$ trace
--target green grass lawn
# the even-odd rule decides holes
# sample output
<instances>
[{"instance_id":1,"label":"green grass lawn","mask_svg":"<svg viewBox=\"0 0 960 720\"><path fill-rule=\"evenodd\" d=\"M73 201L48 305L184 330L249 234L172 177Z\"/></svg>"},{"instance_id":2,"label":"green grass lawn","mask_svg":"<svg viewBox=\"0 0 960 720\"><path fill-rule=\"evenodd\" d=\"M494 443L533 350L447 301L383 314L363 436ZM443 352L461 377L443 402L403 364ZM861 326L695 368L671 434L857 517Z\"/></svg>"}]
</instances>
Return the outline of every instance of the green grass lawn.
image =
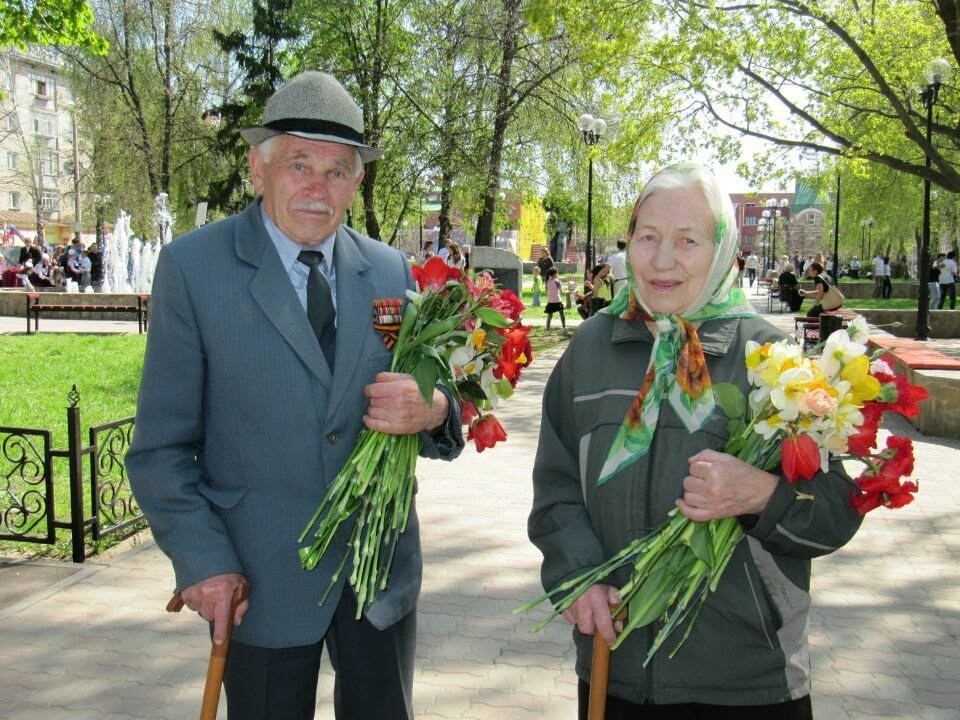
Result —
<instances>
[{"instance_id":1,"label":"green grass lawn","mask_svg":"<svg viewBox=\"0 0 960 720\"><path fill-rule=\"evenodd\" d=\"M902 310L916 310L919 302L913 298L900 298L880 299L876 298L856 299L848 299L844 303L844 308L849 309L879 309Z\"/></svg>"},{"instance_id":2,"label":"green grass lawn","mask_svg":"<svg viewBox=\"0 0 960 720\"><path fill-rule=\"evenodd\" d=\"M67 397L74 385L79 390L81 415L84 426L100 424L132 415L134 411L146 338L139 335L99 335L46 333L32 336L20 335L0 336L0 425L51 429L54 433L54 443L59 446L66 443L66 407L70 404Z\"/></svg>"},{"instance_id":3,"label":"green grass lawn","mask_svg":"<svg viewBox=\"0 0 960 720\"><path fill-rule=\"evenodd\" d=\"M80 395L81 436L83 444L88 442L88 428L134 415L146 339L143 335L100 335L47 333L33 336L19 335L0 336L0 426L52 430L52 448L66 449L68 395L75 385ZM69 534L60 530L56 547L18 543L0 542L0 555L28 554L61 558L70 558ZM69 520L69 498L66 489L70 471L64 458L54 458L54 477L58 486L55 513L59 520ZM567 336L557 333L547 336L543 327L533 327L529 336L534 351L534 362L541 352L567 341ZM0 432L0 495L10 487L4 479L9 472L16 478L15 460L4 456L3 442L9 436ZM112 538L102 543L99 549L117 541ZM0 499L0 512L10 505ZM87 476L89 461L85 460L83 467ZM84 478L89 489L89 477Z\"/></svg>"}]
</instances>

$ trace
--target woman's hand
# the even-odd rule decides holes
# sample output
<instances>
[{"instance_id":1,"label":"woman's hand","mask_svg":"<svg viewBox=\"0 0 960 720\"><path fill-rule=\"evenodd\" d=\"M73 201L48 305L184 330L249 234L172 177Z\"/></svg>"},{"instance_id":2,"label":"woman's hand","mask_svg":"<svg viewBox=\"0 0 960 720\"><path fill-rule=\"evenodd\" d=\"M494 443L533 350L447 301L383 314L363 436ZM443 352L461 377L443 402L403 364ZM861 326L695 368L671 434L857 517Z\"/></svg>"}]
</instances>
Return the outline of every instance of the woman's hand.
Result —
<instances>
[{"instance_id":1,"label":"woman's hand","mask_svg":"<svg viewBox=\"0 0 960 720\"><path fill-rule=\"evenodd\" d=\"M761 513L777 486L778 478L727 454L707 449L689 458L689 474L683 481L684 496L675 502L684 515L694 521L701 521Z\"/></svg>"},{"instance_id":2,"label":"woman's hand","mask_svg":"<svg viewBox=\"0 0 960 720\"><path fill-rule=\"evenodd\" d=\"M613 620L610 609L610 605L620 605L621 599L617 591L612 585L596 584L589 589L566 610L562 613L562 617L569 623L575 625L580 632L585 635L594 635L597 631L610 646L616 642L616 633L623 631L623 622L619 620Z\"/></svg>"}]
</instances>

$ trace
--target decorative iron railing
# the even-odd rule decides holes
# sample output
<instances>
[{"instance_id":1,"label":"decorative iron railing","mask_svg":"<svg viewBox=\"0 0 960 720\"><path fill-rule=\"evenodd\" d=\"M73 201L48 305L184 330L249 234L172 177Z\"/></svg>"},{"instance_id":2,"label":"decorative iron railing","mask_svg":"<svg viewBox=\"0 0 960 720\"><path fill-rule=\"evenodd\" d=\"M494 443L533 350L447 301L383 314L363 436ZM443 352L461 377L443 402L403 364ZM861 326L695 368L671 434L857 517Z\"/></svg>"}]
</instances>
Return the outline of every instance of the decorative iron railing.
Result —
<instances>
[{"instance_id":1,"label":"decorative iron railing","mask_svg":"<svg viewBox=\"0 0 960 720\"><path fill-rule=\"evenodd\" d=\"M52 431L27 428L0 426L0 540L51 545L57 542L57 530L70 530L73 562L81 563L85 560L87 528L93 541L124 530L143 518L130 489L124 464L124 457L132 439L135 419L131 417L89 428L89 444L82 445L79 394L75 385L69 395L70 405L67 410L68 448L62 449L52 448ZM70 518L57 517L56 492L63 489L55 476L55 458L67 459ZM89 457L88 473L84 474L84 457ZM84 494L85 480L90 493Z\"/></svg>"}]
</instances>

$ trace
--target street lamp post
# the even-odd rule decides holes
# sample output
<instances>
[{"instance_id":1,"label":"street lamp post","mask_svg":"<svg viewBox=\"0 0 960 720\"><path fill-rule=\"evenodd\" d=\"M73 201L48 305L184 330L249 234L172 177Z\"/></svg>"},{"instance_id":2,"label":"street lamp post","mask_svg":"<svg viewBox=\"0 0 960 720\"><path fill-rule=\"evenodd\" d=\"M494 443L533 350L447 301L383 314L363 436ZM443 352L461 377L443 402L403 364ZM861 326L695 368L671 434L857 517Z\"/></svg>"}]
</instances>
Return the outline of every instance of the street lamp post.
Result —
<instances>
[{"instance_id":1,"label":"street lamp post","mask_svg":"<svg viewBox=\"0 0 960 720\"><path fill-rule=\"evenodd\" d=\"M840 171L838 167L837 174L835 216L833 257L832 278L835 285L839 285L839 225L841 192L841 180Z\"/></svg>"},{"instance_id":2,"label":"street lamp post","mask_svg":"<svg viewBox=\"0 0 960 720\"><path fill-rule=\"evenodd\" d=\"M769 229L769 222L768 218L761 216L757 224L759 233L761 238L759 246L760 248L760 265L759 269L760 273L760 278L764 276L767 264L767 251L766 253L767 244L766 240Z\"/></svg>"},{"instance_id":3,"label":"street lamp post","mask_svg":"<svg viewBox=\"0 0 960 720\"><path fill-rule=\"evenodd\" d=\"M79 167L78 136L77 117L75 105L71 104L71 112L73 164L74 197L75 215L75 233L74 238L79 242L81 238L82 225L81 210Z\"/></svg>"},{"instance_id":4,"label":"street lamp post","mask_svg":"<svg viewBox=\"0 0 960 720\"><path fill-rule=\"evenodd\" d=\"M871 216L866 219L861 221L861 239L860 252L861 260L866 261L871 258L872 236L872 228L875 221ZM864 254L864 242L866 238L866 254Z\"/></svg>"},{"instance_id":5,"label":"street lamp post","mask_svg":"<svg viewBox=\"0 0 960 720\"><path fill-rule=\"evenodd\" d=\"M920 259L918 306L916 325L916 340L925 340L929 339L929 282L931 266L930 253L930 203L931 185L928 175L924 180L923 214ZM932 130L933 108L936 103L941 86L950 80L951 68L946 60L938 59L930 62L925 72L926 86L921 89L920 97L927 112L926 121L926 138L928 146L932 143ZM925 154L925 167L929 171L932 165L931 153L929 149Z\"/></svg>"},{"instance_id":6,"label":"street lamp post","mask_svg":"<svg viewBox=\"0 0 960 720\"><path fill-rule=\"evenodd\" d=\"M782 210L788 208L789 202L786 198L779 200L771 198L764 203L767 208L762 213L762 218L766 219L767 225L771 230L770 255L769 254L770 269L774 268L776 261L776 233L777 223L782 214Z\"/></svg>"},{"instance_id":7,"label":"street lamp post","mask_svg":"<svg viewBox=\"0 0 960 720\"><path fill-rule=\"evenodd\" d=\"M606 121L600 118L596 118L589 114L582 114L576 123L588 148L588 196L587 217L587 232L585 266L585 274L593 265L592 224L592 196L593 174L593 160L592 153L589 148L597 144L608 128Z\"/></svg>"}]
</instances>

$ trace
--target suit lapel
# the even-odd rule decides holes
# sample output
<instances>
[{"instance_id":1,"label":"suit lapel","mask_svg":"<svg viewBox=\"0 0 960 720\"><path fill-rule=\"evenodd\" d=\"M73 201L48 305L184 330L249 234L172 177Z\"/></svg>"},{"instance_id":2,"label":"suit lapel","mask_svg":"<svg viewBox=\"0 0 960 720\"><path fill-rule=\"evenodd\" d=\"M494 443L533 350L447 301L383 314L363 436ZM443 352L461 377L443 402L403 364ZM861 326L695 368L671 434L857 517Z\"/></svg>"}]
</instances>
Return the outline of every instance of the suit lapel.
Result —
<instances>
[{"instance_id":1,"label":"suit lapel","mask_svg":"<svg viewBox=\"0 0 960 720\"><path fill-rule=\"evenodd\" d=\"M364 344L370 336L368 330L371 323L375 288L368 276L371 264L361 253L354 238L341 226L337 232L335 252L337 295L337 339L335 369L334 376L336 380L332 387L328 413L334 412L341 402L348 389L353 390L352 380L357 370Z\"/></svg>"},{"instance_id":2,"label":"suit lapel","mask_svg":"<svg viewBox=\"0 0 960 720\"><path fill-rule=\"evenodd\" d=\"M251 294L266 316L311 372L325 385L329 385L332 379L330 371L323 357L315 336L290 280L268 235L260 215L260 200L247 208L238 218L236 234L236 246L238 258L256 267L257 271L250 285Z\"/></svg>"}]
</instances>

